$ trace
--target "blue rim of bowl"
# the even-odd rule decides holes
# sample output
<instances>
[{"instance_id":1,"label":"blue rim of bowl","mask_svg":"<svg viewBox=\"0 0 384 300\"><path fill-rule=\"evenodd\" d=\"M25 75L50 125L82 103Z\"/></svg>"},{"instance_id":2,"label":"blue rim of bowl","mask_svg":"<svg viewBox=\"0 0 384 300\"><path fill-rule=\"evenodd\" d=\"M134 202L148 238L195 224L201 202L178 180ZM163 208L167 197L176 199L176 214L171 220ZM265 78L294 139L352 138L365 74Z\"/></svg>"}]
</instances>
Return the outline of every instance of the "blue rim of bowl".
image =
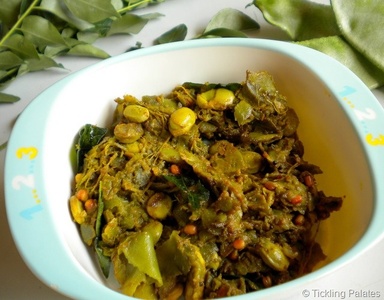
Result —
<instances>
[{"instance_id":1,"label":"blue rim of bowl","mask_svg":"<svg viewBox=\"0 0 384 300\"><path fill-rule=\"evenodd\" d=\"M247 39L229 38L224 39L192 40L150 47L112 57L70 75L51 86L32 101L17 119L8 143L5 164L5 190L7 215L13 237L20 253L26 263L35 275L47 285L58 292L74 298L88 298L91 290L93 299L96 294L98 298L128 299L127 297L99 283L79 266L74 265L72 257L62 244L61 240L55 233L54 220L44 208L44 185L44 179L41 175L43 139L38 134L43 131L49 110L55 99L54 95L69 82L96 68L102 68L123 61L159 53L195 48L232 46L270 50L290 57L306 66L323 81L343 108L354 127L367 157L371 158L370 170L373 180L374 197L375 199L371 222L360 240L348 251L339 258L318 270L302 277L278 286L256 292L258 297L275 295L289 288L303 287L307 283L318 279L346 264L379 241L384 236L384 221L382 217L384 210L384 186L379 182L384 176L384 113L383 108L368 88L348 69L335 60L315 50L286 42L258 39ZM61 259L46 265L46 258L53 254ZM346 99L354 102L354 108L348 106ZM244 299L250 296L246 294L233 299ZM331 67L333 74L331 81L328 76ZM44 243L44 247L39 247L39 243ZM364 94L364 100L358 97ZM36 119L36 115L42 116ZM77 285L81 281L81 287Z\"/></svg>"}]
</instances>

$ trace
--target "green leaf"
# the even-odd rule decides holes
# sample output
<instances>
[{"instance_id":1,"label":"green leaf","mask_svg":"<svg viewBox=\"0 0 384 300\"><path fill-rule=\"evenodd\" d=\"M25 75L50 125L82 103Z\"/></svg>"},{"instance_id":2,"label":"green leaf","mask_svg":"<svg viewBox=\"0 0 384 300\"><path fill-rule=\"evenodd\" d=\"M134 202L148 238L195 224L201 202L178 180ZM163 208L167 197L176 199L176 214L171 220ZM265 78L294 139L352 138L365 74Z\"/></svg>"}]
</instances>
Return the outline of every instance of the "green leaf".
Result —
<instances>
[{"instance_id":1,"label":"green leaf","mask_svg":"<svg viewBox=\"0 0 384 300\"><path fill-rule=\"evenodd\" d=\"M0 147L0 151L4 150L6 148L7 144L7 142L5 142L1 144ZM1 97L1 93L0 95Z\"/></svg>"},{"instance_id":2,"label":"green leaf","mask_svg":"<svg viewBox=\"0 0 384 300\"><path fill-rule=\"evenodd\" d=\"M96 220L95 228L96 236L99 237L100 237L101 233L102 217L104 209L104 205L102 189L102 180L99 185L98 204Z\"/></svg>"},{"instance_id":3,"label":"green leaf","mask_svg":"<svg viewBox=\"0 0 384 300\"><path fill-rule=\"evenodd\" d=\"M123 8L124 6L124 2L120 0L111 0L111 2L113 6L115 9L115 10L119 11L118 10Z\"/></svg>"},{"instance_id":4,"label":"green leaf","mask_svg":"<svg viewBox=\"0 0 384 300\"><path fill-rule=\"evenodd\" d=\"M87 56L101 58L111 57L108 53L92 45L98 38L109 35L123 33L134 34L139 32L149 21L162 15L158 13L151 13L140 16L127 16L119 20L126 12L142 7L162 2L165 0L95 0L91 1L82 0L0 0L0 91L8 86L17 76L29 72L54 67L64 67L56 63L52 58L59 55L68 55ZM9 101L7 96L5 101Z\"/></svg>"},{"instance_id":5,"label":"green leaf","mask_svg":"<svg viewBox=\"0 0 384 300\"><path fill-rule=\"evenodd\" d=\"M164 175L164 178L168 181L172 183L182 192L181 194L182 198L186 200L190 204L193 209L199 208L202 202L209 201L210 193L199 180L196 181L186 177L182 176L168 175Z\"/></svg>"},{"instance_id":6,"label":"green leaf","mask_svg":"<svg viewBox=\"0 0 384 300\"><path fill-rule=\"evenodd\" d=\"M108 18L101 21L95 23L93 27L85 31L86 32L97 33L99 37L105 37L110 29L113 20L109 18Z\"/></svg>"},{"instance_id":7,"label":"green leaf","mask_svg":"<svg viewBox=\"0 0 384 300\"><path fill-rule=\"evenodd\" d=\"M174 27L157 38L155 41L156 44L162 44L179 41L183 41L185 38L187 34L187 27L185 24L181 24Z\"/></svg>"},{"instance_id":8,"label":"green leaf","mask_svg":"<svg viewBox=\"0 0 384 300\"><path fill-rule=\"evenodd\" d=\"M28 59L24 60L24 62L20 67L17 75L21 75L29 72L33 72L55 67L58 68L64 68L63 65L58 63L51 58L47 56L43 55L39 55L38 59L31 58L33 59Z\"/></svg>"},{"instance_id":9,"label":"green leaf","mask_svg":"<svg viewBox=\"0 0 384 300\"><path fill-rule=\"evenodd\" d=\"M356 0L352 1L338 0L332 0L331 2L336 18L338 24L343 35L347 41L377 66L384 70L384 60L383 56L384 44L384 37L383 33L384 21L384 1L380 0Z\"/></svg>"},{"instance_id":10,"label":"green leaf","mask_svg":"<svg viewBox=\"0 0 384 300\"><path fill-rule=\"evenodd\" d=\"M102 218L104 210L103 189L103 182L101 181L99 185L99 196L97 202L97 211L95 229L96 234L96 238L94 243L96 255L98 261L102 272L105 278L109 278L109 271L111 267L111 259L103 254L103 249L100 247L99 240L101 236ZM94 144L99 142L101 138L98 136L95 140L91 141L86 141L89 142L92 144L86 146L90 146ZM98 126L95 130L99 130Z\"/></svg>"},{"instance_id":11,"label":"green leaf","mask_svg":"<svg viewBox=\"0 0 384 300\"><path fill-rule=\"evenodd\" d=\"M325 5L306 0L254 0L253 4L260 9L266 21L280 28L287 33L292 40L297 41L335 35L339 35L339 31L331 5ZM353 3L356 1L349 1L341 0L347 2Z\"/></svg>"},{"instance_id":12,"label":"green leaf","mask_svg":"<svg viewBox=\"0 0 384 300\"><path fill-rule=\"evenodd\" d=\"M6 88L10 85L12 81L16 79L18 70L20 68L16 67L7 71L0 71L0 91L4 90Z\"/></svg>"},{"instance_id":13,"label":"green leaf","mask_svg":"<svg viewBox=\"0 0 384 300\"><path fill-rule=\"evenodd\" d=\"M107 34L109 36L116 34L124 33L129 34L136 34L140 32L147 23L148 23L149 19L143 18L139 16L132 14L125 14L120 18L113 21Z\"/></svg>"},{"instance_id":14,"label":"green leaf","mask_svg":"<svg viewBox=\"0 0 384 300\"><path fill-rule=\"evenodd\" d=\"M4 52L0 52L0 69L3 70L7 70L20 65L22 64L23 60L11 51L2 51Z\"/></svg>"},{"instance_id":15,"label":"green leaf","mask_svg":"<svg viewBox=\"0 0 384 300\"><path fill-rule=\"evenodd\" d=\"M21 0L20 4L19 15L23 15L29 8L31 4L31 2L35 2L32 0Z\"/></svg>"},{"instance_id":16,"label":"green leaf","mask_svg":"<svg viewBox=\"0 0 384 300\"><path fill-rule=\"evenodd\" d=\"M76 16L81 19L91 23L95 23L111 17L120 17L120 15L113 6L110 1L100 0L94 0L90 1L86 0L64 0L64 2L70 11Z\"/></svg>"},{"instance_id":17,"label":"green leaf","mask_svg":"<svg viewBox=\"0 0 384 300\"><path fill-rule=\"evenodd\" d=\"M376 88L384 84L384 70L377 67L367 59L340 36L334 36L332 37L326 37L299 42L297 43L320 51L334 58L346 66L352 71L371 89Z\"/></svg>"},{"instance_id":18,"label":"green leaf","mask_svg":"<svg viewBox=\"0 0 384 300\"><path fill-rule=\"evenodd\" d=\"M144 17L133 14L128 13L119 18L108 18L101 21L95 23L93 28L90 28L82 32L79 32L78 36L80 36L82 40L89 40L89 35L99 38L100 37L110 36L116 34L135 34L139 33L142 29L148 22L152 18L158 15L156 14L152 14L144 15Z\"/></svg>"},{"instance_id":19,"label":"green leaf","mask_svg":"<svg viewBox=\"0 0 384 300\"><path fill-rule=\"evenodd\" d=\"M65 45L65 41L56 28L52 23L45 19L39 16L31 15L25 18L22 24L21 29L25 37L37 46L40 47L61 45Z\"/></svg>"},{"instance_id":20,"label":"green leaf","mask_svg":"<svg viewBox=\"0 0 384 300\"><path fill-rule=\"evenodd\" d=\"M110 57L110 55L103 50L94 46L90 44L81 43L71 48L67 53L69 55L82 56L86 56L100 58L104 59Z\"/></svg>"},{"instance_id":21,"label":"green leaf","mask_svg":"<svg viewBox=\"0 0 384 300\"><path fill-rule=\"evenodd\" d=\"M81 31L79 32L78 32L76 36L77 36L77 40L86 43L91 44L93 43L100 38L100 33L92 31Z\"/></svg>"},{"instance_id":22,"label":"green leaf","mask_svg":"<svg viewBox=\"0 0 384 300\"><path fill-rule=\"evenodd\" d=\"M40 9L51 13L57 17L71 25L71 26L76 28L79 30L84 30L89 28L92 27L92 24L83 20L80 19L75 16L63 5L63 1L61 0L42 0L39 7L36 9Z\"/></svg>"},{"instance_id":23,"label":"green leaf","mask_svg":"<svg viewBox=\"0 0 384 300\"><path fill-rule=\"evenodd\" d=\"M0 103L4 104L5 103L13 103L19 101L20 99L19 97L12 95L0 92Z\"/></svg>"},{"instance_id":24,"label":"green leaf","mask_svg":"<svg viewBox=\"0 0 384 300\"><path fill-rule=\"evenodd\" d=\"M25 58L38 58L38 53L33 43L26 39L22 35L18 34L14 34L9 37L9 38L4 40L3 45L6 48L12 51L20 57L24 59Z\"/></svg>"},{"instance_id":25,"label":"green leaf","mask_svg":"<svg viewBox=\"0 0 384 300\"><path fill-rule=\"evenodd\" d=\"M243 32L239 30L230 29L226 28L216 28L209 31L203 33L202 35L198 36L198 38L202 38L221 37L232 37L247 38L248 36Z\"/></svg>"},{"instance_id":26,"label":"green leaf","mask_svg":"<svg viewBox=\"0 0 384 300\"><path fill-rule=\"evenodd\" d=\"M101 142L102 138L106 135L107 129L95 126L90 124L86 124L79 132L77 143L77 167L80 172L83 166L84 157L87 152L92 149L92 147L96 145Z\"/></svg>"},{"instance_id":27,"label":"green leaf","mask_svg":"<svg viewBox=\"0 0 384 300\"><path fill-rule=\"evenodd\" d=\"M219 28L225 28L239 31L253 29L259 29L260 27L258 23L250 17L242 12L238 10L231 8L224 8L217 13L210 21L205 29L204 33Z\"/></svg>"},{"instance_id":28,"label":"green leaf","mask_svg":"<svg viewBox=\"0 0 384 300\"><path fill-rule=\"evenodd\" d=\"M21 0L12 0L14 1L6 0L0 0L0 8L1 6L0 13L0 19L4 25L8 26L6 27L11 27L17 20L20 8L20 6Z\"/></svg>"},{"instance_id":29,"label":"green leaf","mask_svg":"<svg viewBox=\"0 0 384 300\"><path fill-rule=\"evenodd\" d=\"M8 72L4 70L0 70L0 81L7 77L8 77Z\"/></svg>"},{"instance_id":30,"label":"green leaf","mask_svg":"<svg viewBox=\"0 0 384 300\"><path fill-rule=\"evenodd\" d=\"M157 12L153 13L149 13L141 15L140 16L140 17L148 20L152 20L160 17L163 17L164 15L160 13L156 13Z\"/></svg>"},{"instance_id":31,"label":"green leaf","mask_svg":"<svg viewBox=\"0 0 384 300\"><path fill-rule=\"evenodd\" d=\"M125 0L124 2L128 3L125 8L119 10L120 12L125 11L123 12L129 11L135 9L140 9L149 6L153 4L157 4L166 1L164 0Z\"/></svg>"},{"instance_id":32,"label":"green leaf","mask_svg":"<svg viewBox=\"0 0 384 300\"><path fill-rule=\"evenodd\" d=\"M70 47L71 46L54 46L56 47L47 46L44 50L44 55L52 58L60 55L64 55L69 51ZM67 43L71 39L66 39Z\"/></svg>"},{"instance_id":33,"label":"green leaf","mask_svg":"<svg viewBox=\"0 0 384 300\"><path fill-rule=\"evenodd\" d=\"M105 278L108 278L109 276L111 264L110 258L104 255L102 249L99 245L98 240L98 238L96 238L94 244L96 256L103 274Z\"/></svg>"}]
</instances>

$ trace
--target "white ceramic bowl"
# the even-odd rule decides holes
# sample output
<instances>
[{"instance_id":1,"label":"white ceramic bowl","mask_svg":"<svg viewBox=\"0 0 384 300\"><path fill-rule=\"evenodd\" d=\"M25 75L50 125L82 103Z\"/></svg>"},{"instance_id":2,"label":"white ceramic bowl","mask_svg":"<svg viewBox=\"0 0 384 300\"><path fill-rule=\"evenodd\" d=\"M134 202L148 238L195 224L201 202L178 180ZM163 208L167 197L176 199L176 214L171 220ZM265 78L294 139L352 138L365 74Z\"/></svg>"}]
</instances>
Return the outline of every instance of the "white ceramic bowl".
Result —
<instances>
[{"instance_id":1,"label":"white ceramic bowl","mask_svg":"<svg viewBox=\"0 0 384 300\"><path fill-rule=\"evenodd\" d=\"M72 298L81 299L128 299L124 295L107 286L90 252L82 241L68 209L68 199L71 193L71 184L74 174L70 159L70 151L77 132L86 122L102 126L109 123L115 106L114 99L127 93L137 96L167 92L175 86L185 81L226 83L244 81L246 70L258 71L266 70L274 76L278 89L287 96L289 103L297 112L301 121L299 134L305 145L305 158L323 169L324 174L317 177L320 188L329 195L346 196L342 209L321 225L319 241L328 257L323 266L310 274L282 285L256 292L258 297L282 296L289 289L301 289L306 282L315 280L330 273L355 258L370 247L384 234L384 185L380 182L384 176L384 112L377 100L358 78L347 69L332 59L316 51L289 43L252 39L210 39L169 44L127 53L101 62L69 76L46 90L29 105L17 120L7 148L5 176L6 207L12 233L22 256L33 272L47 285ZM246 294L235 299L251 299L256 295Z\"/></svg>"}]
</instances>

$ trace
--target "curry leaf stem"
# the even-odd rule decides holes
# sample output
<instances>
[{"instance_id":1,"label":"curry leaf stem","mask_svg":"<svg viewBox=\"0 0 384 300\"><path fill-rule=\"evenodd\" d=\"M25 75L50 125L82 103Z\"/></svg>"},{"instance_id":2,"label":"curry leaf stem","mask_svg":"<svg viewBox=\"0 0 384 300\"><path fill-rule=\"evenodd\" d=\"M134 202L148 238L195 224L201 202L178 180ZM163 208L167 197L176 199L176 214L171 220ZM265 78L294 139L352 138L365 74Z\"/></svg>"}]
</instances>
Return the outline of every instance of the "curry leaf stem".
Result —
<instances>
[{"instance_id":1,"label":"curry leaf stem","mask_svg":"<svg viewBox=\"0 0 384 300\"><path fill-rule=\"evenodd\" d=\"M122 14L126 12L130 11L144 4L147 4L152 2L154 0L143 0L141 1L140 1L136 3L127 5L127 6L119 10L118 9L118 13Z\"/></svg>"},{"instance_id":2,"label":"curry leaf stem","mask_svg":"<svg viewBox=\"0 0 384 300\"><path fill-rule=\"evenodd\" d=\"M34 0L30 5L26 11L21 15L17 21L12 27L4 36L0 41L0 47L2 46L5 40L6 40L16 31L23 21L39 3L39 0Z\"/></svg>"}]
</instances>

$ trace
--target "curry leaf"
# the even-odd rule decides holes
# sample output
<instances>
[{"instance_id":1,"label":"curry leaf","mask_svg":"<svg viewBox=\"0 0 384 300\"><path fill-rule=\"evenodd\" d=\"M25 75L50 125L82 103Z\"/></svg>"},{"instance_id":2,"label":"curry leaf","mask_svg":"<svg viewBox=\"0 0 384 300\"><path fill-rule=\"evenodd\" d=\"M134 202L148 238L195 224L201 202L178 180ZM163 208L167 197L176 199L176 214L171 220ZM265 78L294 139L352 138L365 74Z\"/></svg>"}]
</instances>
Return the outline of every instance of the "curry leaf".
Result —
<instances>
[{"instance_id":1,"label":"curry leaf","mask_svg":"<svg viewBox=\"0 0 384 300\"><path fill-rule=\"evenodd\" d=\"M108 130L107 129L88 124L87 124L80 130L77 143L78 150L77 148L77 165L79 172L82 168L84 159L85 152L86 154L91 148L99 143L106 134Z\"/></svg>"},{"instance_id":2,"label":"curry leaf","mask_svg":"<svg viewBox=\"0 0 384 300\"><path fill-rule=\"evenodd\" d=\"M0 147L0 151L5 149L6 147L7 149L7 144L9 143L5 142L1 144ZM1 98L1 93L0 96Z\"/></svg>"},{"instance_id":3,"label":"curry leaf","mask_svg":"<svg viewBox=\"0 0 384 300\"><path fill-rule=\"evenodd\" d=\"M102 217L104 209L103 193L102 186L103 188L102 181L101 181L99 185L98 203L96 221L95 228L96 236L99 237L100 237L101 233L102 219Z\"/></svg>"},{"instance_id":4,"label":"curry leaf","mask_svg":"<svg viewBox=\"0 0 384 300\"><path fill-rule=\"evenodd\" d=\"M7 39L3 42L3 46L8 49L12 51L16 54L22 58L38 58L38 53L33 43L24 38L25 37L19 34L13 34Z\"/></svg>"},{"instance_id":5,"label":"curry leaf","mask_svg":"<svg viewBox=\"0 0 384 300\"><path fill-rule=\"evenodd\" d=\"M28 72L31 72L43 70L54 67L61 68L63 68L63 65L58 63L51 58L44 55L39 55L39 58L32 58L24 60L23 64L19 67L18 75L21 75Z\"/></svg>"},{"instance_id":6,"label":"curry leaf","mask_svg":"<svg viewBox=\"0 0 384 300\"><path fill-rule=\"evenodd\" d=\"M17 20L20 9L20 4L21 0L16 0L12 1L8 0L0 0L0 8L1 6L0 13L0 20L2 21L4 26L10 27ZM0 36L1 38L1 33Z\"/></svg>"},{"instance_id":7,"label":"curry leaf","mask_svg":"<svg viewBox=\"0 0 384 300\"><path fill-rule=\"evenodd\" d=\"M110 57L110 55L103 50L94 46L90 44L83 43L79 43L70 49L67 53L68 55L85 56L95 57L104 59Z\"/></svg>"},{"instance_id":8,"label":"curry leaf","mask_svg":"<svg viewBox=\"0 0 384 300\"><path fill-rule=\"evenodd\" d=\"M166 1L164 0L128 0L124 1L128 3L128 5L118 11L121 13L123 13L129 11L133 9L138 9L146 7L150 5L156 4Z\"/></svg>"},{"instance_id":9,"label":"curry leaf","mask_svg":"<svg viewBox=\"0 0 384 300\"><path fill-rule=\"evenodd\" d=\"M30 6L30 2L32 1L26 0L21 0L20 4L19 13L21 15L22 15L27 12Z\"/></svg>"},{"instance_id":10,"label":"curry leaf","mask_svg":"<svg viewBox=\"0 0 384 300\"><path fill-rule=\"evenodd\" d=\"M109 36L115 34L125 33L130 34L136 34L140 32L144 26L148 23L148 19L143 18L139 16L132 14L125 14L120 18L113 21L107 34Z\"/></svg>"},{"instance_id":11,"label":"curry leaf","mask_svg":"<svg viewBox=\"0 0 384 300\"><path fill-rule=\"evenodd\" d=\"M292 40L297 41L327 36L338 35L339 31L331 5L326 5L304 0L254 0L253 4L260 9L266 21L280 28L287 33ZM348 2L353 3L356 1L345 1Z\"/></svg>"},{"instance_id":12,"label":"curry leaf","mask_svg":"<svg viewBox=\"0 0 384 300\"><path fill-rule=\"evenodd\" d=\"M199 180L195 181L190 178L182 176L168 175L164 175L164 178L168 181L172 183L182 192L181 194L184 200L185 200L190 204L193 209L196 209L200 207L201 203L208 201L210 194L209 192Z\"/></svg>"},{"instance_id":13,"label":"curry leaf","mask_svg":"<svg viewBox=\"0 0 384 300\"><path fill-rule=\"evenodd\" d=\"M232 8L226 8L221 10L215 15L213 17L210 21L205 29L205 33L218 28L224 28L241 31L251 29L259 29L260 27L258 23L253 19L247 15L240 11Z\"/></svg>"},{"instance_id":14,"label":"curry leaf","mask_svg":"<svg viewBox=\"0 0 384 300\"><path fill-rule=\"evenodd\" d=\"M90 44L94 43L99 37L100 39L100 33L92 30L85 30L87 31L82 31L78 32L76 36L78 41L79 41Z\"/></svg>"},{"instance_id":15,"label":"curry leaf","mask_svg":"<svg viewBox=\"0 0 384 300\"><path fill-rule=\"evenodd\" d=\"M120 15L113 6L110 1L100 0L86 1L88 0L64 0L65 3L69 10L76 16L81 19L91 23L95 23L103 20L112 16L116 17L120 17Z\"/></svg>"},{"instance_id":16,"label":"curry leaf","mask_svg":"<svg viewBox=\"0 0 384 300\"><path fill-rule=\"evenodd\" d=\"M111 18L107 18L97 22L95 22L93 27L89 29L85 30L85 32L97 33L99 37L105 37L110 29L111 25L113 21Z\"/></svg>"},{"instance_id":17,"label":"curry leaf","mask_svg":"<svg viewBox=\"0 0 384 300\"><path fill-rule=\"evenodd\" d=\"M140 16L131 15L126 12L161 2L165 0L137 0L131 1L113 0L109 1L101 0L87 1L89 0L0 0L0 90L8 86L17 76L32 71L55 67L64 67L56 62L52 58L61 55L89 56L103 59L111 56L107 52L92 45L98 38L118 33L137 34L149 21L162 15L157 13L152 13ZM19 97L9 98L2 96L2 103L8 103Z\"/></svg>"},{"instance_id":18,"label":"curry leaf","mask_svg":"<svg viewBox=\"0 0 384 300\"><path fill-rule=\"evenodd\" d=\"M106 277L104 278L108 278L109 276L111 264L111 262L110 258L104 255L103 252L102 248L99 245L98 238L96 238L94 244L95 251L96 255L98 261L103 274Z\"/></svg>"},{"instance_id":19,"label":"curry leaf","mask_svg":"<svg viewBox=\"0 0 384 300\"><path fill-rule=\"evenodd\" d=\"M7 142L3 142L5 143L0 144L0 151L1 151L5 149L7 145Z\"/></svg>"},{"instance_id":20,"label":"curry leaf","mask_svg":"<svg viewBox=\"0 0 384 300\"><path fill-rule=\"evenodd\" d=\"M164 15L160 13L156 13L157 12L153 13L149 13L141 15L139 16L142 18L149 20L157 19L158 18L164 16Z\"/></svg>"},{"instance_id":21,"label":"curry leaf","mask_svg":"<svg viewBox=\"0 0 384 300\"><path fill-rule=\"evenodd\" d=\"M7 70L16 66L19 66L23 61L21 58L12 52L10 51L2 51L4 52L0 52L0 70Z\"/></svg>"},{"instance_id":22,"label":"curry leaf","mask_svg":"<svg viewBox=\"0 0 384 300\"><path fill-rule=\"evenodd\" d=\"M57 45L65 45L65 41L58 31L54 25L44 18L39 16L32 15L25 18L22 24L21 29L25 37L30 41L39 47L44 47L48 45L54 46Z\"/></svg>"},{"instance_id":23,"label":"curry leaf","mask_svg":"<svg viewBox=\"0 0 384 300\"><path fill-rule=\"evenodd\" d=\"M47 11L51 13L72 26L80 30L84 30L89 28L92 27L92 24L76 17L67 9L61 0L42 0L39 7L36 9Z\"/></svg>"},{"instance_id":24,"label":"curry leaf","mask_svg":"<svg viewBox=\"0 0 384 300\"><path fill-rule=\"evenodd\" d=\"M3 70L0 70L0 80L1 80L7 77L8 76L8 72Z\"/></svg>"},{"instance_id":25,"label":"curry leaf","mask_svg":"<svg viewBox=\"0 0 384 300\"><path fill-rule=\"evenodd\" d=\"M1 93L0 91L0 103L12 103L16 102L21 99L20 98L16 96L4 93Z\"/></svg>"},{"instance_id":26,"label":"curry leaf","mask_svg":"<svg viewBox=\"0 0 384 300\"><path fill-rule=\"evenodd\" d=\"M384 2L381 0L369 0L371 1L361 0L348 1L342 0L332 0L332 5L336 18L338 24L344 37L358 50L375 64L382 69L384 69L384 61L383 57L384 41L383 29L384 25Z\"/></svg>"},{"instance_id":27,"label":"curry leaf","mask_svg":"<svg viewBox=\"0 0 384 300\"><path fill-rule=\"evenodd\" d=\"M213 29L205 32L201 35L197 37L200 38L220 37L235 37L246 38L248 37L246 34L239 30L230 29L226 28L215 28Z\"/></svg>"},{"instance_id":28,"label":"curry leaf","mask_svg":"<svg viewBox=\"0 0 384 300\"><path fill-rule=\"evenodd\" d=\"M104 205L102 189L102 182L100 182L99 187L98 201L95 228L96 237L94 242L94 246L97 258L102 271L104 276L107 278L109 277L109 273L111 262L109 258L103 254L103 252L100 246L99 245L99 238L101 237L102 219L104 209Z\"/></svg>"},{"instance_id":29,"label":"curry leaf","mask_svg":"<svg viewBox=\"0 0 384 300\"><path fill-rule=\"evenodd\" d=\"M156 39L155 42L157 44L162 44L174 42L178 41L182 41L185 39L188 30L186 25L184 24L179 24L163 34Z\"/></svg>"},{"instance_id":30,"label":"curry leaf","mask_svg":"<svg viewBox=\"0 0 384 300\"><path fill-rule=\"evenodd\" d=\"M47 46L44 50L44 54L45 56L53 58L53 57L58 56L64 54L65 54L69 51L70 47L66 46L58 46L50 47L52 46ZM70 40L72 39L66 39L66 41L69 45L70 44L69 41Z\"/></svg>"}]
</instances>

